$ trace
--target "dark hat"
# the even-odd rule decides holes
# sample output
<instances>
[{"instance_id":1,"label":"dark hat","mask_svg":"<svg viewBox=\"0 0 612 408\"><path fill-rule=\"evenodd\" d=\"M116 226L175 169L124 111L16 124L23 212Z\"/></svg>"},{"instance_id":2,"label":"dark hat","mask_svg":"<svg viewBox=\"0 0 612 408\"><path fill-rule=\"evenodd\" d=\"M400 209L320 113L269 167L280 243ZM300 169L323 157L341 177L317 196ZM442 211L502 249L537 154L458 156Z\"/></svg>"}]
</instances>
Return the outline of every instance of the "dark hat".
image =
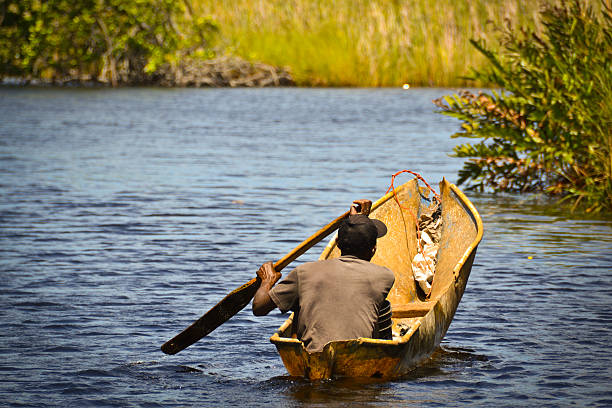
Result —
<instances>
[{"instance_id":1,"label":"dark hat","mask_svg":"<svg viewBox=\"0 0 612 408\"><path fill-rule=\"evenodd\" d=\"M350 228L366 228L371 229L372 225L376 230L376 237L379 238L383 236L387 233L387 228L385 224L379 220L375 219L371 219L367 216L362 214L358 214L349 216L345 223ZM365 226L363 227L356 227L358 226Z\"/></svg>"},{"instance_id":2,"label":"dark hat","mask_svg":"<svg viewBox=\"0 0 612 408\"><path fill-rule=\"evenodd\" d=\"M371 219L365 215L361 214L356 214L348 217L341 225L338 232L338 245L343 248L358 246L358 247L369 246L373 247L376 243L376 239L385 235L387 231L387 228L383 222L375 219Z\"/></svg>"}]
</instances>

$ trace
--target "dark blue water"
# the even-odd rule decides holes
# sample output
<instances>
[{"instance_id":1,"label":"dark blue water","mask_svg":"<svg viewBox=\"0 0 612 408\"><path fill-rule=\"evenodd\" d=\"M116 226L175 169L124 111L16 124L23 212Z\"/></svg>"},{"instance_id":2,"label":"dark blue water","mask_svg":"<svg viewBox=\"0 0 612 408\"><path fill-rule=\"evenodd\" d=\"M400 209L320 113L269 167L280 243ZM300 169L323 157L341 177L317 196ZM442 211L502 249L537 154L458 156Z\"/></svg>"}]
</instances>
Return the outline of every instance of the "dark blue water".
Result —
<instances>
[{"instance_id":1,"label":"dark blue water","mask_svg":"<svg viewBox=\"0 0 612 408\"><path fill-rule=\"evenodd\" d=\"M385 192L393 172L410 168L435 183L445 176L454 182L462 161L448 156L457 141L449 137L458 127L457 121L434 114L431 99L451 92L447 90L238 89L202 90L131 89L111 90L3 89L0 97L0 405L19 406L169 407L202 406L612 406L612 221L569 214L542 199L468 194L482 214L486 231L461 305L440 350L423 366L404 378L392 381L335 380L315 384L289 377L268 338L286 317L276 313L261 319L252 316L250 306L209 336L173 357L161 353L159 346L199 317L231 290L253 277L259 264L277 259L346 209L353 198L377 198ZM321 249L321 244L300 260L314 260Z\"/></svg>"}]
</instances>

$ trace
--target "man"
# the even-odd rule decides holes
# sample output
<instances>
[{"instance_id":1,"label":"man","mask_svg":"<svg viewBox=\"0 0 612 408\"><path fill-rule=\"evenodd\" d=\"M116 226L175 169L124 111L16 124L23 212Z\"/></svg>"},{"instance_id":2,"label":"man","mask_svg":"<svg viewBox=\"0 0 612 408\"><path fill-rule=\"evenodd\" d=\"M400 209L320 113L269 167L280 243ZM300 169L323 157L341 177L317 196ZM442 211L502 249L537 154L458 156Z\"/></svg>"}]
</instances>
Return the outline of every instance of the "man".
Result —
<instances>
[{"instance_id":1,"label":"man","mask_svg":"<svg viewBox=\"0 0 612 408\"><path fill-rule=\"evenodd\" d=\"M360 337L377 337L378 310L389 292L394 282L394 273L387 268L369 262L376 251L376 240L386 234L387 228L381 221L368 218L372 203L368 200L356 200L351 208L349 217L341 225L338 231L337 243L342 255L338 258L306 263L295 268L276 286L281 274L275 271L271 262L262 265L257 273L262 282L253 299L253 314L257 316L266 315L277 306L283 313L291 310L295 312L294 323L298 337L303 341L308 352L321 351L327 342L338 340L354 339Z\"/></svg>"}]
</instances>

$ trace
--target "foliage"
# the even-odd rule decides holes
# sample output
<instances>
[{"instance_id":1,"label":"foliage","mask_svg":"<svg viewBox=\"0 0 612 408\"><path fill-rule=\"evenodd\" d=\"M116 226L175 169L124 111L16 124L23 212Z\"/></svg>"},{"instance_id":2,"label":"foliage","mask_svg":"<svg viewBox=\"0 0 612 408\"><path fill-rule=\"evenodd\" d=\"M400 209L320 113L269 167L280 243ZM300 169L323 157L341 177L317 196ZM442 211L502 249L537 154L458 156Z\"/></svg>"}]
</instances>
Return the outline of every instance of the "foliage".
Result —
<instances>
[{"instance_id":1,"label":"foliage","mask_svg":"<svg viewBox=\"0 0 612 408\"><path fill-rule=\"evenodd\" d=\"M222 26L224 43L237 54L248 59L289 68L295 81L300 85L313 86L401 86L406 83L412 86L426 86L487 85L487 83L474 83L460 78L468 73L467 66L483 66L486 59L472 48L468 39L475 36L486 37L491 33L489 22L501 22L506 20L540 29L536 13L540 3L559 0L474 0L468 1L440 0L433 2L426 0L336 0L332 2L319 0L271 0L263 2L256 0L193 0L195 14L210 15Z\"/></svg>"},{"instance_id":2,"label":"foliage","mask_svg":"<svg viewBox=\"0 0 612 408\"><path fill-rule=\"evenodd\" d=\"M470 45L469 39L475 36L487 39L491 32L489 23L507 20L532 27L538 33L541 26L536 12L540 4L565 0L475 0L469 1L439 0L433 3L426 0L337 0L330 2L319 0L132 0L0 0L0 77L12 76L63 81L70 78L99 79L106 82L125 83L148 82L162 76L181 79L183 75L176 65L180 59L188 68L193 57L195 64L212 56L211 41L216 40L215 48L253 62L261 62L277 67L287 67L298 86L401 86L406 83L412 86L485 86L490 84L462 78L469 66L482 67L486 59ZM599 0L582 0L591 4Z\"/></svg>"},{"instance_id":3,"label":"foliage","mask_svg":"<svg viewBox=\"0 0 612 408\"><path fill-rule=\"evenodd\" d=\"M109 82L115 85L120 82L144 82L150 80L163 65L176 63L182 56L211 56L209 42L218 27L209 19L203 18L191 19L189 1L179 2L172 0L78 0L4 0L0 6L0 75L12 75L29 78L60 79L66 77L87 77Z\"/></svg>"},{"instance_id":4,"label":"foliage","mask_svg":"<svg viewBox=\"0 0 612 408\"><path fill-rule=\"evenodd\" d=\"M542 12L543 33L539 35L530 30L515 30L511 27L505 29L502 42L503 50L499 52L492 51L482 40L471 42L490 62L488 69L474 70L472 78L498 85L502 91L476 94L466 91L435 101L442 113L458 118L463 122L461 131L452 136L482 139L476 143L459 145L454 150L456 156L468 158L459 174L459 183L469 182L471 188L479 189L490 188L496 192L542 191L552 195L561 195L574 201L575 205L585 204L587 211L612 211L612 116L611 112L612 88L612 17L610 8L604 4L600 16L577 0L563 6L546 7Z\"/></svg>"}]
</instances>

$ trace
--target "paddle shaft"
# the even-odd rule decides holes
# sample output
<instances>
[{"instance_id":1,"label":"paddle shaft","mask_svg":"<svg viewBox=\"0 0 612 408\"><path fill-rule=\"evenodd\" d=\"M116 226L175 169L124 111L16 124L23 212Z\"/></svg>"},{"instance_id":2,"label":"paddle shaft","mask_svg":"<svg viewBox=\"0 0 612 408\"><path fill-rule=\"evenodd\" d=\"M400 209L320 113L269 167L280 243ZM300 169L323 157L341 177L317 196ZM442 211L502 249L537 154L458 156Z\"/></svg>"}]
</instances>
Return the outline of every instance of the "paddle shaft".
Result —
<instances>
[{"instance_id":1,"label":"paddle shaft","mask_svg":"<svg viewBox=\"0 0 612 408\"><path fill-rule=\"evenodd\" d=\"M224 323L245 307L251 300L255 294L261 283L261 279L258 277L252 279L248 282L231 292L216 305L205 314L176 336L162 345L161 350L167 354L175 354L183 350L207 335ZM346 212L315 233L274 264L275 270L279 272L297 258L332 232L338 228L341 223L350 213Z\"/></svg>"}]
</instances>

